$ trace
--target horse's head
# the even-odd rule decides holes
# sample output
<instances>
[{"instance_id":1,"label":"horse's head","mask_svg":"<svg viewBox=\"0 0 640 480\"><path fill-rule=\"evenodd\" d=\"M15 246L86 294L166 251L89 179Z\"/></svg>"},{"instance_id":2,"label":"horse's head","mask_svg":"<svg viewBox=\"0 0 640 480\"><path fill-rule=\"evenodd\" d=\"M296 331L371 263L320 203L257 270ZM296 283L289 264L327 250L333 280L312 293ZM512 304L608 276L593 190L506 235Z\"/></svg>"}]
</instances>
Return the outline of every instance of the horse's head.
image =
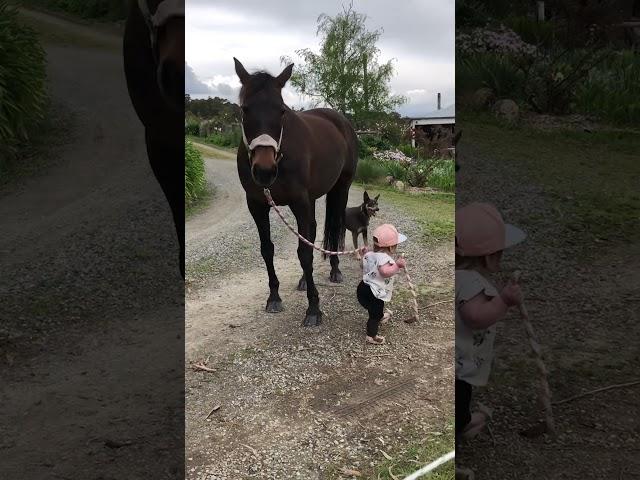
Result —
<instances>
[{"instance_id":1,"label":"horse's head","mask_svg":"<svg viewBox=\"0 0 640 480\"><path fill-rule=\"evenodd\" d=\"M274 183L278 174L278 165L281 158L280 150L284 128L284 118L289 109L283 102L281 90L292 75L293 64L288 65L276 78L265 72L249 74L241 63L234 58L236 72L241 82L240 100L242 111L242 120L243 140L248 152L252 178L256 184L262 187L268 187Z\"/></svg>"},{"instance_id":2,"label":"horse's head","mask_svg":"<svg viewBox=\"0 0 640 480\"><path fill-rule=\"evenodd\" d=\"M185 14L184 0L138 0L138 6L148 28L151 40L151 46L157 69L157 80L160 91L170 107L175 110L182 112L184 108L184 69L185 61L184 52Z\"/></svg>"}]
</instances>

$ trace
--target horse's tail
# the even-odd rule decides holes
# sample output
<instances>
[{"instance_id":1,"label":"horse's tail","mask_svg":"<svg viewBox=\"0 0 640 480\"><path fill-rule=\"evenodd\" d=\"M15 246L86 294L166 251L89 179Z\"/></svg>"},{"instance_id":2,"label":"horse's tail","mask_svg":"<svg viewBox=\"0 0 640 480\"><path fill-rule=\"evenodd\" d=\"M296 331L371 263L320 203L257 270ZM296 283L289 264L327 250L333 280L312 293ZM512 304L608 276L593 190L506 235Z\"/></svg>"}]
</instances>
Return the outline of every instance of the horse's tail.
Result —
<instances>
[{"instance_id":1,"label":"horse's tail","mask_svg":"<svg viewBox=\"0 0 640 480\"><path fill-rule=\"evenodd\" d=\"M346 228L345 225L345 210L348 199L349 185L343 185L339 182L326 194L326 209L324 233L323 249L333 251L340 251L344 249ZM323 258L326 259L327 255L323 253Z\"/></svg>"}]
</instances>

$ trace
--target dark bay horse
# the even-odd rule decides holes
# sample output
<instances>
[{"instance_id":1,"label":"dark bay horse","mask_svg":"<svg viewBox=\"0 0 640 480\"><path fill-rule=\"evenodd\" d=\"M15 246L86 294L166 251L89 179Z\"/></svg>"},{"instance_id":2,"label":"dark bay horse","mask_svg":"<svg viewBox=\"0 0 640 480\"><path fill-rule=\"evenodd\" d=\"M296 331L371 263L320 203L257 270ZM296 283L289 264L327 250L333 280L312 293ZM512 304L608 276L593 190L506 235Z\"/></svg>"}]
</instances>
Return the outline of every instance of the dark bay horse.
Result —
<instances>
[{"instance_id":1,"label":"dark bay horse","mask_svg":"<svg viewBox=\"0 0 640 480\"><path fill-rule=\"evenodd\" d=\"M270 235L269 207L263 189L268 187L276 204L289 206L296 219L300 235L314 243L316 235L315 205L318 198L326 194L326 216L324 230L324 248L333 251L344 249L344 215L349 190L355 174L358 160L358 146L356 134L350 123L342 114L330 109L320 108L297 113L284 104L281 91L292 74L293 64L289 65L276 78L265 72L249 74L240 62L234 58L236 72L241 82L240 101L242 113L243 142L238 150L237 165L240 181L246 193L247 204L258 230L263 258L268 272L270 293L266 307L267 312L282 312L282 302L278 292L279 282L273 265L274 247ZM298 285L298 290L307 290L308 306L303 324L307 326L318 326L322 320L318 292L313 281L313 248L299 241L297 254L304 273ZM330 282L342 282L338 256L330 256Z\"/></svg>"},{"instance_id":2,"label":"dark bay horse","mask_svg":"<svg viewBox=\"0 0 640 480\"><path fill-rule=\"evenodd\" d=\"M145 139L150 166L166 197L171 209L180 247L180 270L184 278L184 76L184 0L139 0L130 2L131 8L126 24L123 44L124 66L129 94L135 110L145 128Z\"/></svg>"}]
</instances>

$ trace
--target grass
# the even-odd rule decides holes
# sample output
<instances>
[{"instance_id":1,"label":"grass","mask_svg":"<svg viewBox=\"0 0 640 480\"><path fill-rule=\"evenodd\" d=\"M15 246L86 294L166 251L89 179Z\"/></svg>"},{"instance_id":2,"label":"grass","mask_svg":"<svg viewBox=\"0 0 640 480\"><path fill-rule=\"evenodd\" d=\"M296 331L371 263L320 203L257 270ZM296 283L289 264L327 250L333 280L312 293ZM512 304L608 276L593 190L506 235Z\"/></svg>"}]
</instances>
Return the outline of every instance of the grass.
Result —
<instances>
[{"instance_id":1,"label":"grass","mask_svg":"<svg viewBox=\"0 0 640 480\"><path fill-rule=\"evenodd\" d=\"M194 136L187 135L186 138L205 156L214 156L217 158L232 160L236 160L237 149L232 147L223 147L205 143L203 138Z\"/></svg>"},{"instance_id":2,"label":"grass","mask_svg":"<svg viewBox=\"0 0 640 480\"><path fill-rule=\"evenodd\" d=\"M194 201L189 203L185 202L185 213L186 219L196 214L204 212L212 200L215 196L215 188L211 185L207 184L207 185L201 193L199 197Z\"/></svg>"},{"instance_id":3,"label":"grass","mask_svg":"<svg viewBox=\"0 0 640 480\"><path fill-rule=\"evenodd\" d=\"M563 222L579 244L596 246L600 242L631 241L637 236L640 199L637 182L640 172L637 152L640 145L640 132L613 130L592 133L569 131L546 132L516 127L506 129L487 116L473 115L461 118L460 124L465 133L465 141L473 150L479 161L490 156L502 162L517 166L526 176L545 188L563 217Z\"/></svg>"},{"instance_id":4,"label":"grass","mask_svg":"<svg viewBox=\"0 0 640 480\"><path fill-rule=\"evenodd\" d=\"M412 217L421 228L422 236L420 240L428 245L431 245L445 241L453 242L455 231L454 217L455 207L455 195L443 193L430 194L409 194L396 191L388 187L382 187L378 185L361 184L362 188L372 190L385 192L381 195L381 201L387 201L400 208Z\"/></svg>"},{"instance_id":5,"label":"grass","mask_svg":"<svg viewBox=\"0 0 640 480\"><path fill-rule=\"evenodd\" d=\"M189 206L201 201L204 196L207 189L207 184L203 157L201 153L189 140L185 139L185 205Z\"/></svg>"},{"instance_id":6,"label":"grass","mask_svg":"<svg viewBox=\"0 0 640 480\"><path fill-rule=\"evenodd\" d=\"M29 141L23 145L19 146L16 156L5 162L0 161L0 188L13 184L42 173L62 160L56 148L70 141L74 120L73 114L60 107L49 105L45 119L35 132L31 132Z\"/></svg>"},{"instance_id":7,"label":"grass","mask_svg":"<svg viewBox=\"0 0 640 480\"><path fill-rule=\"evenodd\" d=\"M375 467L372 475L368 477L372 479L389 480L396 478L404 478L419 469L454 449L454 420L450 419L444 427L441 432L432 432L426 437L417 442L410 445L402 451L397 453L385 452L391 455L392 460L386 460ZM455 464L452 460L434 470L428 478L432 480L453 480L455 476Z\"/></svg>"}]
</instances>

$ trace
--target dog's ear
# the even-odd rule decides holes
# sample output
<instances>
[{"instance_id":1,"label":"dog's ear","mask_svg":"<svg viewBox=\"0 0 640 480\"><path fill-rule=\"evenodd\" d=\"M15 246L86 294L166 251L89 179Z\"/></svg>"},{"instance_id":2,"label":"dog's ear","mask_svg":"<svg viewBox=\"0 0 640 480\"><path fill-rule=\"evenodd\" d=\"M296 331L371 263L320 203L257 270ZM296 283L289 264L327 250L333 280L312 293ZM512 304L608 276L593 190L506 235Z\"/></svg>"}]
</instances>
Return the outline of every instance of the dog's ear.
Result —
<instances>
[{"instance_id":1,"label":"dog's ear","mask_svg":"<svg viewBox=\"0 0 640 480\"><path fill-rule=\"evenodd\" d=\"M363 197L365 203L369 201L369 196L367 192L368 191L365 191Z\"/></svg>"},{"instance_id":2,"label":"dog's ear","mask_svg":"<svg viewBox=\"0 0 640 480\"><path fill-rule=\"evenodd\" d=\"M377 202L379 198L380 194L378 194L374 199L375 202Z\"/></svg>"}]
</instances>

